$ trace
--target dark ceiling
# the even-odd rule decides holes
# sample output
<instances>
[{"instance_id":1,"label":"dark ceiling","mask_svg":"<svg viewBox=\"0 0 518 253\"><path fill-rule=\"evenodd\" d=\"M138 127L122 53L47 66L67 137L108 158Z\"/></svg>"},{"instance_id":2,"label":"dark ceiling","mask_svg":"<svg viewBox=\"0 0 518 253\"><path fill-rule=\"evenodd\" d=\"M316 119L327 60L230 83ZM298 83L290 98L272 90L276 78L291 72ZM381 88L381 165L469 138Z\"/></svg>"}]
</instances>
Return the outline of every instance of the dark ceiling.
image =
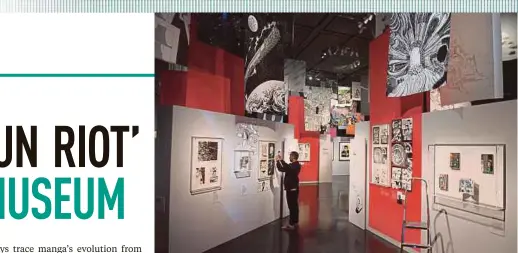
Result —
<instances>
[{"instance_id":1,"label":"dark ceiling","mask_svg":"<svg viewBox=\"0 0 518 253\"><path fill-rule=\"evenodd\" d=\"M308 73L315 78L324 79L332 79L344 81L351 79L357 79L368 72L368 55L369 43L374 37L375 16L371 13L333 14L320 13L310 14L283 14L287 15L293 15L293 40L287 57L307 62ZM247 14L223 14L198 14L196 18L198 25L198 35L201 40L219 47L242 57L244 53L244 30L248 25L243 21ZM366 21L370 15L372 20ZM359 29L360 23L363 28ZM322 56L325 51L326 55Z\"/></svg>"},{"instance_id":2,"label":"dark ceiling","mask_svg":"<svg viewBox=\"0 0 518 253\"><path fill-rule=\"evenodd\" d=\"M359 75L367 73L369 42L374 38L374 17L364 26L366 27L361 34L358 24L363 22L371 14L358 14L296 14L294 24L294 45L293 58L306 61L308 68L308 72L317 71L322 75L329 76L338 75L339 79L344 79L353 75ZM330 47L332 51L349 49L354 52L354 55L348 54L327 55L323 57L323 53ZM359 65L352 68L351 64L359 60Z\"/></svg>"}]
</instances>

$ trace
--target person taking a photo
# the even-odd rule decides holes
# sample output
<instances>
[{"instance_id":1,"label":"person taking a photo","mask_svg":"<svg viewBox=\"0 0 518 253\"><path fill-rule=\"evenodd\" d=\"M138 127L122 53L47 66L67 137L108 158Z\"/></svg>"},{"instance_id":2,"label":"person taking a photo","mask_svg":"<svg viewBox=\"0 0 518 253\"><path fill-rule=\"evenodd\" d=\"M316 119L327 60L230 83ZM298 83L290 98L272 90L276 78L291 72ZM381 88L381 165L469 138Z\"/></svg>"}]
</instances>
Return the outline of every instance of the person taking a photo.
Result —
<instances>
[{"instance_id":1,"label":"person taking a photo","mask_svg":"<svg viewBox=\"0 0 518 253\"><path fill-rule=\"evenodd\" d=\"M282 228L285 230L294 230L298 228L299 214L299 207L298 203L299 191L299 174L301 170L301 166L298 160L299 156L298 152L292 151L289 156L290 164L285 162L280 155L276 155L276 166L279 171L285 173L284 180L284 188L286 192L286 197L287 203L289 210L289 223Z\"/></svg>"}]
</instances>

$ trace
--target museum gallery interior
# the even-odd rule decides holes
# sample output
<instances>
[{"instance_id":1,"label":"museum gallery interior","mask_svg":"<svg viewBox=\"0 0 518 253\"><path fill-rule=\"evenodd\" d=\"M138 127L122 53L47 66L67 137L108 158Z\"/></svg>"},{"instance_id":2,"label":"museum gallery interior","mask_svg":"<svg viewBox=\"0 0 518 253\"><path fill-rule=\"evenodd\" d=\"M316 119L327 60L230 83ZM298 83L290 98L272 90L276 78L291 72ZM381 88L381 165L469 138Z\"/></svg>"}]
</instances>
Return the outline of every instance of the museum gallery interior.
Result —
<instances>
[{"instance_id":1,"label":"museum gallery interior","mask_svg":"<svg viewBox=\"0 0 518 253\"><path fill-rule=\"evenodd\" d=\"M156 130L155 135L156 253L239 252L421 252L454 253L487 252L517 252L517 190L516 185L517 95L517 14L396 13L312 14L237 14L231 13L205 14L161 13L155 15ZM282 182L284 174L275 168L275 157L280 156L287 160L291 151L297 151L302 168L300 174L300 228L294 232L283 232L279 228L289 214Z\"/></svg>"}]
</instances>

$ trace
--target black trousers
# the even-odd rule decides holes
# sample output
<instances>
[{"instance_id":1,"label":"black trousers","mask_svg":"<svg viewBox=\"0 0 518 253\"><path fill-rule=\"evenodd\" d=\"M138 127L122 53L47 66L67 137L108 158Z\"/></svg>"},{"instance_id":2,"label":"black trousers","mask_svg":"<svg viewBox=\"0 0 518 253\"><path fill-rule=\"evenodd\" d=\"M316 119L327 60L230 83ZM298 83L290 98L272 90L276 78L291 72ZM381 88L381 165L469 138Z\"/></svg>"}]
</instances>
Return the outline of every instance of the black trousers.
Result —
<instances>
[{"instance_id":1,"label":"black trousers","mask_svg":"<svg viewBox=\"0 0 518 253\"><path fill-rule=\"evenodd\" d=\"M286 192L286 197L289 210L289 224L292 225L298 224L299 220L299 208L298 201L299 191L297 190L294 191L288 190Z\"/></svg>"}]
</instances>

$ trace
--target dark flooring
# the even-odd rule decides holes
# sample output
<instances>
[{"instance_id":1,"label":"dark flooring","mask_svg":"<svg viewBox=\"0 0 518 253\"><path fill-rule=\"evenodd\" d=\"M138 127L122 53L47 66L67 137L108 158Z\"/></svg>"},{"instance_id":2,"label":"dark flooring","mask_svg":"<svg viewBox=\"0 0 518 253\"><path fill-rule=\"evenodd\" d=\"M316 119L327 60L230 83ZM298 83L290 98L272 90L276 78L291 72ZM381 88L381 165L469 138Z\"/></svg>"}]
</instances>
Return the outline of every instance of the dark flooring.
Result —
<instances>
[{"instance_id":1,"label":"dark flooring","mask_svg":"<svg viewBox=\"0 0 518 253\"><path fill-rule=\"evenodd\" d=\"M324 253L392 253L399 252L396 247L371 233L358 228L348 221L348 190L349 184L347 176L335 176L332 183L301 186L299 201L300 211L299 232L285 232L280 229L284 221L279 220L266 225L210 250L205 253Z\"/></svg>"}]
</instances>

